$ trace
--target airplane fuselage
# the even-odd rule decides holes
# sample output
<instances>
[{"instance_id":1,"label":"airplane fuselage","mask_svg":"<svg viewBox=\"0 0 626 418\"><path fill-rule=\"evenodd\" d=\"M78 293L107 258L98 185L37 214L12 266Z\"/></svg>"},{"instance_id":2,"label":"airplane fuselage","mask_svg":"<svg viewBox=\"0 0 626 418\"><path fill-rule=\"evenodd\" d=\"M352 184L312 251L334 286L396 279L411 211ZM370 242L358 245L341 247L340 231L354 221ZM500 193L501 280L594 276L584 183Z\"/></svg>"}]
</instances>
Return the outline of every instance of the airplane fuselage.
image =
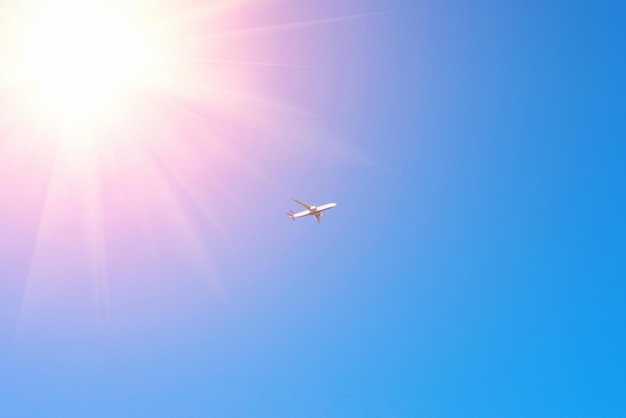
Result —
<instances>
[{"instance_id":1,"label":"airplane fuselage","mask_svg":"<svg viewBox=\"0 0 626 418\"><path fill-rule=\"evenodd\" d=\"M314 216L319 224L321 217L325 216L325 214L321 212L333 208L338 205L335 203L330 203L318 206L310 206L298 201L294 199L292 199L303 206L305 206L307 209L303 211L295 213L293 211L287 214L293 219L294 219L306 216Z\"/></svg>"},{"instance_id":2,"label":"airplane fuselage","mask_svg":"<svg viewBox=\"0 0 626 418\"><path fill-rule=\"evenodd\" d=\"M318 206L312 206L310 209L296 213L294 216L298 216L298 215L302 216L313 215L319 214L324 211L335 207L337 203L329 203L324 205Z\"/></svg>"}]
</instances>

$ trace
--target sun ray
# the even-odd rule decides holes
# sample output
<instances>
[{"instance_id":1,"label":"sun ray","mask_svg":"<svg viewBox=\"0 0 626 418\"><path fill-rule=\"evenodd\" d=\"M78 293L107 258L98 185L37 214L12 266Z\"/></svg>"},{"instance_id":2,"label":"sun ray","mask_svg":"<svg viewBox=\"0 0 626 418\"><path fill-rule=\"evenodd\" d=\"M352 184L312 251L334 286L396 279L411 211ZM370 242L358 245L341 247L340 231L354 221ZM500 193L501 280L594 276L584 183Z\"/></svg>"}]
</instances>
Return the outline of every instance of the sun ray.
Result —
<instances>
[{"instance_id":1,"label":"sun ray","mask_svg":"<svg viewBox=\"0 0 626 418\"><path fill-rule=\"evenodd\" d=\"M247 0L222 0L209 3L162 0L58 0L16 0L5 4L0 21L0 158L12 167L18 182L30 177L19 165L30 166L50 167L33 255L22 307L23 324L35 322L49 311L69 309L52 300L70 297L90 299L92 307L78 306L105 326L112 322L111 304L118 285L111 285L124 252L142 255L136 259L155 265L169 259L180 259L193 266L227 306L228 297L211 258L211 245L229 240L229 226L237 215L227 207L247 208L245 187L276 188L276 179L269 174L267 164L278 149L313 151L331 147L307 110L274 96L262 78L272 69L315 70L316 66L285 62L275 58L259 59L255 51L255 36L342 22L376 15L364 14L242 28L246 8L260 3Z\"/></svg>"},{"instance_id":2,"label":"sun ray","mask_svg":"<svg viewBox=\"0 0 626 418\"><path fill-rule=\"evenodd\" d=\"M106 248L104 229L105 227L102 212L102 204L99 187L91 187L88 191L87 201L88 199L87 216L85 224L85 241L89 251L87 255L89 262L88 271L89 269L92 282L92 297L94 302L98 323L106 327L111 327L110 297L109 286L107 278L108 273L107 269Z\"/></svg>"},{"instance_id":3,"label":"sun ray","mask_svg":"<svg viewBox=\"0 0 626 418\"><path fill-rule=\"evenodd\" d=\"M343 16L314 19L268 25L227 30L211 33L211 36L239 36L256 35L264 33L275 33L283 31L288 31L331 24L334 24L349 21L377 16L388 12L374 12L372 13L366 13Z\"/></svg>"},{"instance_id":4,"label":"sun ray","mask_svg":"<svg viewBox=\"0 0 626 418\"><path fill-rule=\"evenodd\" d=\"M312 69L316 67L309 65L288 64L273 62L252 61L232 60L203 59L200 58L195 61L210 64L230 66L238 66L261 67L279 67L283 68L306 69Z\"/></svg>"}]
</instances>

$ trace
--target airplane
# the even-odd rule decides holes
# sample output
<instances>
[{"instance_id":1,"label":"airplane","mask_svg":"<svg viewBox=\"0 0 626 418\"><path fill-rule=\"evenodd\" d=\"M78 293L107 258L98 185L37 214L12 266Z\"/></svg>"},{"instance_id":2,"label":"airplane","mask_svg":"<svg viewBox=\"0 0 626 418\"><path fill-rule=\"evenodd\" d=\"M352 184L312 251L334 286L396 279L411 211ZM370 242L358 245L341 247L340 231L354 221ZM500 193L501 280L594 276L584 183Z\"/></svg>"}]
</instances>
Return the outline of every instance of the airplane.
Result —
<instances>
[{"instance_id":1,"label":"airplane","mask_svg":"<svg viewBox=\"0 0 626 418\"><path fill-rule=\"evenodd\" d=\"M324 211L335 207L337 203L330 203L319 206L312 206L292 198L293 201L303 206L306 210L296 213L292 210L286 213L293 220L302 217L311 215L315 217L318 223L321 223L321 218L325 216Z\"/></svg>"}]
</instances>

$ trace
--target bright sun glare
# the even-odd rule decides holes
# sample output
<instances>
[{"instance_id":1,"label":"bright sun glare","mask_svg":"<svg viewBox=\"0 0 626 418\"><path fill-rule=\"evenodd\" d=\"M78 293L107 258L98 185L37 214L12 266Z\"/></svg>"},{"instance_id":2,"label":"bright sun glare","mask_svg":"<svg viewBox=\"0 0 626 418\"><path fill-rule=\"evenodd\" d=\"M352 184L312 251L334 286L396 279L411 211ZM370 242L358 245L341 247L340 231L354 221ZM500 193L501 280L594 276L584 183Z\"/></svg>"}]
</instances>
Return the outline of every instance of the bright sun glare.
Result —
<instances>
[{"instance_id":1,"label":"bright sun glare","mask_svg":"<svg viewBox=\"0 0 626 418\"><path fill-rule=\"evenodd\" d=\"M118 259L121 265L145 259L150 272L155 261L169 257L177 263L192 264L220 291L208 250L210 230L226 231L222 221L236 218L224 202L235 201L257 185L273 183L256 161L268 164L288 145L290 150L313 150L316 156L333 149L314 131L307 113L280 98L301 90L293 83L304 67L309 81L311 67L297 65L301 53L316 56L314 51L303 51L283 32L338 21L334 19L269 24L282 15L269 16L275 2L251 0L2 0L0 7L0 193L4 220L34 240L21 318L45 316L48 300L56 310L56 297L75 284L80 294L88 287L70 281L76 278L91 280L91 291L98 315L108 317L108 262ZM287 76L286 88L282 82L283 74Z\"/></svg>"},{"instance_id":2,"label":"bright sun glare","mask_svg":"<svg viewBox=\"0 0 626 418\"><path fill-rule=\"evenodd\" d=\"M134 90L153 87L167 78L164 55L164 47L150 26L128 12L128 8L120 9L106 3L72 2L54 2L42 7L31 9L13 22L8 33L8 52L5 56L5 77L10 80L11 87L18 89L23 99L47 114L62 118L89 116L109 112L124 106L124 96Z\"/></svg>"}]
</instances>

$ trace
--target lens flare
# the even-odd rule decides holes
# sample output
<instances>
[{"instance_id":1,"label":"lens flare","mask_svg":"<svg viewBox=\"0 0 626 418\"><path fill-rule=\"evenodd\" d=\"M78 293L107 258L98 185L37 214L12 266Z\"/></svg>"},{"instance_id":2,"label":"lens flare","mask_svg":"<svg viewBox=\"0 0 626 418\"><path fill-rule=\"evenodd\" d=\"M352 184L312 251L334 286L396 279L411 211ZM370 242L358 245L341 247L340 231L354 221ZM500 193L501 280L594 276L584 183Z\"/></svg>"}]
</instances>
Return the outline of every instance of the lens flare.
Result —
<instances>
[{"instance_id":1,"label":"lens flare","mask_svg":"<svg viewBox=\"0 0 626 418\"><path fill-rule=\"evenodd\" d=\"M127 107L127 96L134 91L164 88L167 78L172 76L167 67L167 39L159 34L137 11L113 2L41 2L15 8L11 20L3 22L2 69L3 86L12 90L15 96L33 110L43 113L61 123L71 119L104 117Z\"/></svg>"},{"instance_id":2,"label":"lens flare","mask_svg":"<svg viewBox=\"0 0 626 418\"><path fill-rule=\"evenodd\" d=\"M96 316L106 322L109 313L110 282L137 272L136 264L155 270L165 255L173 264L205 277L216 294L223 295L209 253L209 243L223 235L225 217L236 216L226 203L257 192L259 182L272 182L255 161L284 148L295 152L298 143L320 144L316 134L299 122L305 113L272 95L272 88L283 84L276 71L301 71L308 66L295 62L279 62L281 46L272 47L271 34L323 23L327 20L247 25L247 20L267 4L242 0L219 0L206 3L193 0L17 0L3 4L0 16L0 195L8 204L0 206L0 233L31 236L14 250L31 254L20 321L34 323L54 312L65 312L72 301L90 300L82 293L87 282Z\"/></svg>"}]
</instances>

